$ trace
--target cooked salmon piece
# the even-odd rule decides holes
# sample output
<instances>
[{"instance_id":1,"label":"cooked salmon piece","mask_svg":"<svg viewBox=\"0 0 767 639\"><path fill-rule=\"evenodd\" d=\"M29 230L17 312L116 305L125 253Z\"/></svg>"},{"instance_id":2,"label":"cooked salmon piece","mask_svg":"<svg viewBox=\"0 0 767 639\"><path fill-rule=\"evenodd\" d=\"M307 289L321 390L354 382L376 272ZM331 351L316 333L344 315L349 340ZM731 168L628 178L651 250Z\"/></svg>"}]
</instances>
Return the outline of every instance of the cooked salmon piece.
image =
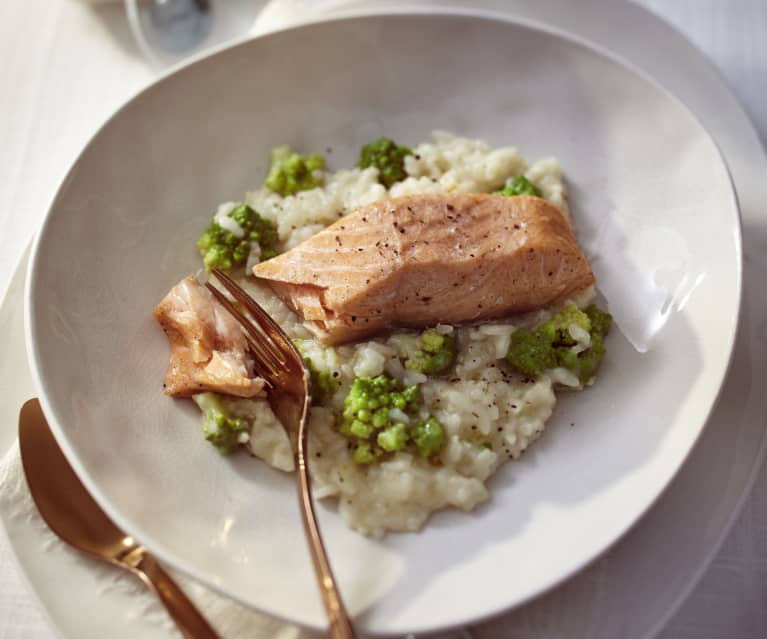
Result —
<instances>
[{"instance_id":1,"label":"cooked salmon piece","mask_svg":"<svg viewBox=\"0 0 767 639\"><path fill-rule=\"evenodd\" d=\"M156 307L155 316L169 339L171 351L169 364L164 384L166 394L175 397L186 397L199 392L210 391L241 397L253 397L263 392L264 380L253 375L253 363L248 351L247 343L238 323L210 292L193 277L187 277L176 285Z\"/></svg>"},{"instance_id":2,"label":"cooked salmon piece","mask_svg":"<svg viewBox=\"0 0 767 639\"><path fill-rule=\"evenodd\" d=\"M326 344L338 344L366 337L393 327L423 327L443 323L456 324L491 319L536 309L570 297L595 283L594 275L579 247L570 223L557 207L544 199L530 196L507 197L481 194L424 194L378 201L353 212L288 252L256 265L252 270L301 316L306 326Z\"/></svg>"}]
</instances>

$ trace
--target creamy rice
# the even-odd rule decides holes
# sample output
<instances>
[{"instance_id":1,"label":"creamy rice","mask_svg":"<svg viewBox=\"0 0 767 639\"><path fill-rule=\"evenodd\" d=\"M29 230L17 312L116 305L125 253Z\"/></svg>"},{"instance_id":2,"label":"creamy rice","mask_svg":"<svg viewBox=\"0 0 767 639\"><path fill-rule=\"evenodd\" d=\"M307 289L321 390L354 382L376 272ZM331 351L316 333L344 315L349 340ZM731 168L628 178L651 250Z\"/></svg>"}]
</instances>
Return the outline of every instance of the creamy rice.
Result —
<instances>
[{"instance_id":1,"label":"creamy rice","mask_svg":"<svg viewBox=\"0 0 767 639\"><path fill-rule=\"evenodd\" d=\"M540 435L555 406L554 384L579 386L572 373L559 369L535 381L510 372L502 361L515 326L541 321L550 315L551 309L509 321L462 327L439 326L438 331L453 332L457 340L457 359L450 376L430 377L404 369L398 355L400 351L397 334L343 346L322 347L302 325L296 315L266 287L245 276L241 283L293 338L303 339L302 348L318 370L330 372L341 386L323 407L313 407L309 431L310 469L317 498L337 498L339 511L349 526L368 535L418 530L433 511L450 506L467 512L489 497L485 482L502 462L518 457ZM283 197L265 188L248 193L245 201L263 216L276 222L282 251L294 247L335 220L358 207L383 198L423 192L489 192L502 188L507 179L522 173L568 215L565 188L557 161L548 157L529 166L514 147L492 148L480 141L463 138L444 132L435 132L432 141L417 145L404 164L408 177L388 190L377 182L377 169L350 169L326 174L325 186ZM375 376L383 372L408 384L419 384L424 401L420 416L434 415L444 426L446 439L436 463L402 451L369 466L354 463L347 439L334 428L340 422L344 399L355 376ZM249 444L252 452L278 468L292 470L289 442L264 400L237 400L242 415L251 415L256 423ZM581 307L589 302L594 291L588 291L575 302Z\"/></svg>"}]
</instances>

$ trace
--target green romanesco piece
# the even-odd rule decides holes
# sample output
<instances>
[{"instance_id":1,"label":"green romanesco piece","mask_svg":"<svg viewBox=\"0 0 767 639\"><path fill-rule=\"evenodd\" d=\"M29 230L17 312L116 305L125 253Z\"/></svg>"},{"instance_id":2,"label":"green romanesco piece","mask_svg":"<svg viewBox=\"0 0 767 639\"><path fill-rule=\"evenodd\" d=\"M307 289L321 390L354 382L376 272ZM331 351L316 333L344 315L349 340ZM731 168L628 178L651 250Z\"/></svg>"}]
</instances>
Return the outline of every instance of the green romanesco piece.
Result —
<instances>
[{"instance_id":1,"label":"green romanesco piece","mask_svg":"<svg viewBox=\"0 0 767 639\"><path fill-rule=\"evenodd\" d=\"M404 166L404 158L413 152L407 147L399 146L391 139L383 137L361 147L357 168L376 167L379 172L379 182L388 189L395 183L404 180L407 176Z\"/></svg>"},{"instance_id":2,"label":"green romanesco piece","mask_svg":"<svg viewBox=\"0 0 767 639\"><path fill-rule=\"evenodd\" d=\"M553 350L553 339L542 330L521 328L514 331L511 336L510 346L506 356L507 361L512 368L528 376L535 377L547 370L557 366L556 354Z\"/></svg>"},{"instance_id":3,"label":"green romanesco piece","mask_svg":"<svg viewBox=\"0 0 767 639\"><path fill-rule=\"evenodd\" d=\"M272 163L264 185L271 190L283 196L293 195L301 191L318 187L324 185L324 176L322 172L325 165L325 158L317 154L302 156L296 153L288 146L280 146L272 149L271 156Z\"/></svg>"},{"instance_id":4,"label":"green romanesco piece","mask_svg":"<svg viewBox=\"0 0 767 639\"><path fill-rule=\"evenodd\" d=\"M203 419L202 426L205 439L217 448L221 454L226 455L232 452L238 445L246 443L249 439L250 424L247 420L233 415L227 410L220 395L210 392L204 392L192 396L193 400L201 410Z\"/></svg>"},{"instance_id":5,"label":"green romanesco piece","mask_svg":"<svg viewBox=\"0 0 767 639\"><path fill-rule=\"evenodd\" d=\"M312 403L316 405L322 405L333 395L340 385L330 372L325 370L319 371L310 358L303 358L310 373L311 387Z\"/></svg>"},{"instance_id":6,"label":"green romanesco piece","mask_svg":"<svg viewBox=\"0 0 767 639\"><path fill-rule=\"evenodd\" d=\"M386 454L409 449L427 458L436 457L444 442L444 436L439 437L437 431L442 432L442 427L436 419L431 417L426 420L416 421L415 416L421 406L422 400L420 391L416 385L404 387L395 379L385 375L374 377L356 377L344 401L343 417L338 431L351 440L353 451L352 456L356 463L369 464L379 460Z\"/></svg>"},{"instance_id":7,"label":"green romanesco piece","mask_svg":"<svg viewBox=\"0 0 767 639\"><path fill-rule=\"evenodd\" d=\"M382 453L379 449L374 449L370 442L362 441L356 445L352 456L354 461L358 464L364 465L373 463L381 457Z\"/></svg>"},{"instance_id":8,"label":"green romanesco piece","mask_svg":"<svg viewBox=\"0 0 767 639\"><path fill-rule=\"evenodd\" d=\"M600 364L606 352L602 335L596 334L591 334L591 344L589 348L577 354L570 348L562 347L555 349L557 354L558 364L573 371L582 383L586 383L594 379L598 370Z\"/></svg>"},{"instance_id":9,"label":"green romanesco piece","mask_svg":"<svg viewBox=\"0 0 767 639\"><path fill-rule=\"evenodd\" d=\"M406 425L402 422L398 422L380 431L377 436L376 442L381 449L388 452L393 452L401 450L406 446L409 438Z\"/></svg>"},{"instance_id":10,"label":"green romanesco piece","mask_svg":"<svg viewBox=\"0 0 767 639\"><path fill-rule=\"evenodd\" d=\"M565 308L557 313L549 320L538 327L545 335L549 336L554 344L558 346L573 346L578 342L571 333L570 327L573 325L582 329L586 332L591 332L591 320L587 314L579 309L573 304L568 304Z\"/></svg>"},{"instance_id":11,"label":"green romanesco piece","mask_svg":"<svg viewBox=\"0 0 767 639\"><path fill-rule=\"evenodd\" d=\"M522 174L516 176L505 185L503 189L495 192L496 195L511 196L527 195L541 197L542 195L541 191L530 181Z\"/></svg>"},{"instance_id":12,"label":"green romanesco piece","mask_svg":"<svg viewBox=\"0 0 767 639\"><path fill-rule=\"evenodd\" d=\"M413 427L411 431L411 435L419 454L425 458L430 458L437 454L442 448L445 439L443 426L435 417L430 417L425 420L419 420Z\"/></svg>"},{"instance_id":13,"label":"green romanesco piece","mask_svg":"<svg viewBox=\"0 0 767 639\"><path fill-rule=\"evenodd\" d=\"M582 383L588 383L592 381L606 352L604 340L611 327L612 317L592 304L585 312L570 304L547 321L532 329L521 328L512 333L510 347L505 357L510 367L525 375L537 377L547 370L559 367L567 368L575 374Z\"/></svg>"},{"instance_id":14,"label":"green romanesco piece","mask_svg":"<svg viewBox=\"0 0 767 639\"><path fill-rule=\"evenodd\" d=\"M591 323L591 327L592 335L596 334L605 337L610 331L612 324L612 316L608 313L599 309L596 305L592 304L586 308L585 312Z\"/></svg>"},{"instance_id":15,"label":"green romanesco piece","mask_svg":"<svg viewBox=\"0 0 767 639\"><path fill-rule=\"evenodd\" d=\"M455 357L456 349L455 336L447 334L442 334L434 329L429 329L421 334L418 338L418 347L407 355L405 362L405 367L411 370L425 374L437 374L445 371L450 367Z\"/></svg>"},{"instance_id":16,"label":"green romanesco piece","mask_svg":"<svg viewBox=\"0 0 767 639\"><path fill-rule=\"evenodd\" d=\"M297 338L292 340L303 358L307 369L310 375L312 402L315 405L322 405L326 403L338 389L340 385L340 381L328 370L321 370L314 362L311 356L307 354L306 343L311 341Z\"/></svg>"},{"instance_id":17,"label":"green romanesco piece","mask_svg":"<svg viewBox=\"0 0 767 639\"><path fill-rule=\"evenodd\" d=\"M276 256L275 246L278 238L276 227L272 222L261 217L256 211L246 204L242 204L232 209L228 214L237 224L242 233L237 235L219 225L214 217L197 242L197 246L202 256L206 269L218 268L222 270L228 270L245 264L255 243L260 247L260 261Z\"/></svg>"}]
</instances>

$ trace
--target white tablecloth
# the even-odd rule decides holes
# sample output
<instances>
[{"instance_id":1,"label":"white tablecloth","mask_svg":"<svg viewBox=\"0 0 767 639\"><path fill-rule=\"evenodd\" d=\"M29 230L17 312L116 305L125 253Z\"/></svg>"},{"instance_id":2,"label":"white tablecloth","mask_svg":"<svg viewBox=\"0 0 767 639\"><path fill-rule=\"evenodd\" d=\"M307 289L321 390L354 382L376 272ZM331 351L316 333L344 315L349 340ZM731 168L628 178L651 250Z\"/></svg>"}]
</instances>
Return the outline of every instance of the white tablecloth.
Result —
<instances>
[{"instance_id":1,"label":"white tablecloth","mask_svg":"<svg viewBox=\"0 0 767 639\"><path fill-rule=\"evenodd\" d=\"M0 296L4 294L14 268L70 163L95 129L127 96L133 94L154 75L136 51L119 3L90 6L69 0L6 0L0 3L0 81L4 87L0 104ZM663 633L661 639L762 639L767 636L767 472L764 468L738 521L718 555L691 596ZM713 59L752 117L764 140L767 135L767 0L637 0L671 22ZM9 549L0 540L0 639L33 639L54 637L31 594L21 579Z\"/></svg>"}]
</instances>

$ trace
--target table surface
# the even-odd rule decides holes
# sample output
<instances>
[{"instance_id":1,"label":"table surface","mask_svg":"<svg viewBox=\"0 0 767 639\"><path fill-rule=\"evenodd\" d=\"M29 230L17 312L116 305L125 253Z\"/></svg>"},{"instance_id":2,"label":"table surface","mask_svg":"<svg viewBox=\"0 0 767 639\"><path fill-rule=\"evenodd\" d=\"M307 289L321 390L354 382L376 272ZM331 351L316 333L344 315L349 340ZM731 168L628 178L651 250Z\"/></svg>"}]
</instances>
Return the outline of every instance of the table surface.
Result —
<instances>
[{"instance_id":1,"label":"table surface","mask_svg":"<svg viewBox=\"0 0 767 639\"><path fill-rule=\"evenodd\" d=\"M14 269L65 172L95 128L94 123L102 122L124 99L139 90L154 74L135 49L120 3L83 4L70 0L10 0L0 3L0 74L8 88L0 101L0 257L0 300L5 293ZM740 517L717 556L690 597L663 632L660 639L761 639L767 636L767 466L761 472ZM672 23L712 59L752 117L763 140L767 140L767 6L766 0L635 0ZM0 639L41 639L55 636L18 571L8 546L0 539Z\"/></svg>"}]
</instances>

